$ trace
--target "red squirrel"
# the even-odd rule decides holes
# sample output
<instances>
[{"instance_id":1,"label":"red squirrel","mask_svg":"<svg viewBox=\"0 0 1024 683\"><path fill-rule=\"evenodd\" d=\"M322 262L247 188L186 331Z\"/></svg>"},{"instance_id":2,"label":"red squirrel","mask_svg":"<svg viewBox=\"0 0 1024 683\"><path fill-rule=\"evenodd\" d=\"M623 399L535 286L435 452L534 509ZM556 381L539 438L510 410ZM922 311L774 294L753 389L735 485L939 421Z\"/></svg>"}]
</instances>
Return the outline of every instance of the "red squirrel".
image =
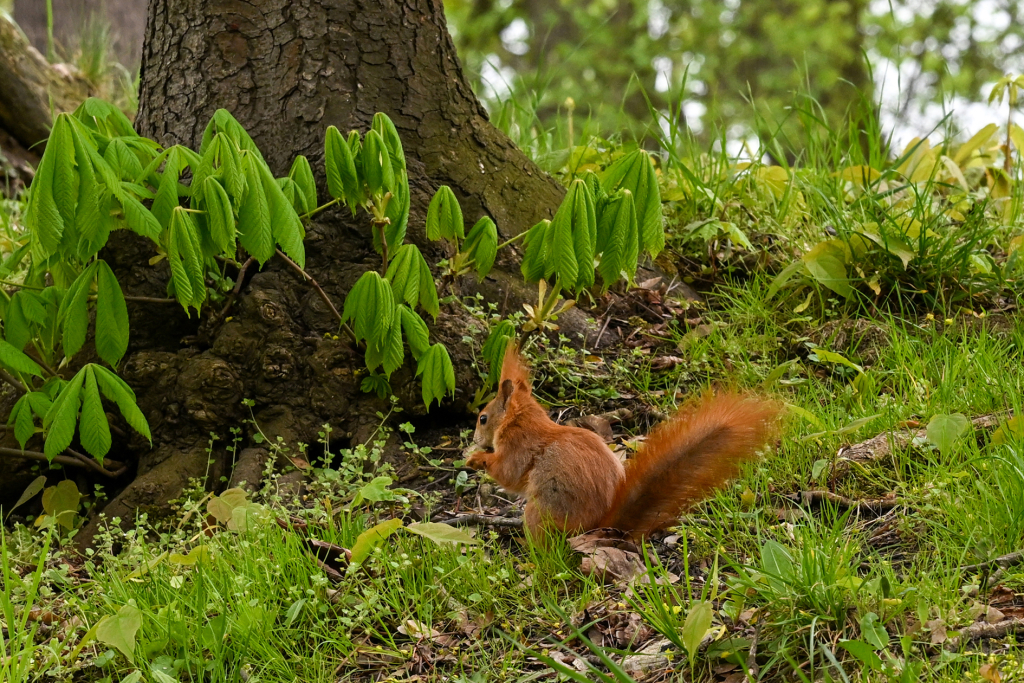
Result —
<instances>
[{"instance_id":1,"label":"red squirrel","mask_svg":"<svg viewBox=\"0 0 1024 683\"><path fill-rule=\"evenodd\" d=\"M533 396L529 372L514 343L510 343L505 353L497 395L479 414L473 441L478 448L467 460L468 467L483 469L503 487L528 499L523 519L530 538L541 541L545 529L577 532L608 526L642 537L673 523L679 515L737 473L740 463L753 457L768 440L779 410L774 403L733 393L709 394L685 406L674 417L654 430L625 467L597 434L586 429L556 424Z\"/></svg>"}]
</instances>

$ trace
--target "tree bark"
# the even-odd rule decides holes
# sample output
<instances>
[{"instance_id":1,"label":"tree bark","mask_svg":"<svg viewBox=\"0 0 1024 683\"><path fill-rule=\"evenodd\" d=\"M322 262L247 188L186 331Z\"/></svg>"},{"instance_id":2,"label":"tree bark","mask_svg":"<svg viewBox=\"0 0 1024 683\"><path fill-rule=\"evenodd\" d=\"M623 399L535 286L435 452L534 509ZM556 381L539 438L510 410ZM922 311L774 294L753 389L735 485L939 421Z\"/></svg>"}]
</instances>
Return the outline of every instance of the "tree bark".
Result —
<instances>
[{"instance_id":1,"label":"tree bark","mask_svg":"<svg viewBox=\"0 0 1024 683\"><path fill-rule=\"evenodd\" d=\"M423 215L436 187L447 183L459 197L468 225L489 214L507 237L553 215L564 191L492 126L464 78L447 30L440 0L383 1L355 0L254 0L245 4L223 0L151 0L143 62L137 130L165 145L180 143L198 148L206 124L218 108L227 108L248 130L276 175L285 175L296 153L308 156L324 197L323 141L326 127L367 130L375 111L387 112L400 132L408 162L411 196L410 237L434 263L446 254L424 237ZM105 515L129 520L140 507L162 504L178 495L189 477L201 477L210 489L230 473L236 441L230 430L242 427L240 448L257 445L242 399L252 399L254 422L269 441L312 444L308 457L316 457L318 435L329 422L332 447L365 442L375 431L388 404L359 390L364 360L338 331L337 322L314 290L277 258L269 261L262 272L248 277L225 319L211 305L198 320L186 319L179 308L149 303L129 303L133 338L122 369L152 427L155 447L134 443L140 454L136 479L105 508ZM306 267L340 311L345 295L362 272L380 266L364 216L352 220L347 209L321 212L306 230ZM456 368L456 399L425 417L411 359L391 377L391 386L406 411L402 419L420 419L422 430L448 415L462 415L479 382L464 336L485 331L460 305L444 306L430 337L446 344ZM166 262L151 268L152 244L120 232L105 253L128 295L165 296ZM509 311L529 295L506 256L485 283L457 283L456 295L477 290ZM92 520L80 538L88 544L101 522Z\"/></svg>"}]
</instances>

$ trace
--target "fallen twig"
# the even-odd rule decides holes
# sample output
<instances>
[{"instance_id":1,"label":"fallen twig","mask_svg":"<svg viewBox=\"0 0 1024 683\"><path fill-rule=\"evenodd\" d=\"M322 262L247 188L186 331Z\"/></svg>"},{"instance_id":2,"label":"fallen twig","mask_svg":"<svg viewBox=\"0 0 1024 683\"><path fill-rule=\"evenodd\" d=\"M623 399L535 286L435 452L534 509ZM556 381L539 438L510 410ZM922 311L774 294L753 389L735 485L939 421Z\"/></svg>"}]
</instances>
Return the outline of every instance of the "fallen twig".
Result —
<instances>
[{"instance_id":1,"label":"fallen twig","mask_svg":"<svg viewBox=\"0 0 1024 683\"><path fill-rule=\"evenodd\" d=\"M520 518L514 518L484 515L480 514L464 514L448 520L444 520L439 523L455 526L475 525L514 528L521 528L524 521Z\"/></svg>"},{"instance_id":2,"label":"fallen twig","mask_svg":"<svg viewBox=\"0 0 1024 683\"><path fill-rule=\"evenodd\" d=\"M1024 551L1017 551L993 559L988 561L972 565L965 566L960 569L966 573L972 573L981 572L995 567L999 567L1004 569L1024 563Z\"/></svg>"},{"instance_id":3,"label":"fallen twig","mask_svg":"<svg viewBox=\"0 0 1024 683\"><path fill-rule=\"evenodd\" d=\"M895 498L866 499L858 500L845 497L826 490L801 491L800 493L783 496L789 500L805 506L827 502L848 509L854 509L855 511L881 515L903 504L903 502Z\"/></svg>"},{"instance_id":4,"label":"fallen twig","mask_svg":"<svg viewBox=\"0 0 1024 683\"><path fill-rule=\"evenodd\" d=\"M978 640L1003 638L1012 634L1024 633L1024 618L1012 618L995 623L981 622L960 630L959 636L947 640L944 646L946 650L956 650L964 642L970 642Z\"/></svg>"}]
</instances>

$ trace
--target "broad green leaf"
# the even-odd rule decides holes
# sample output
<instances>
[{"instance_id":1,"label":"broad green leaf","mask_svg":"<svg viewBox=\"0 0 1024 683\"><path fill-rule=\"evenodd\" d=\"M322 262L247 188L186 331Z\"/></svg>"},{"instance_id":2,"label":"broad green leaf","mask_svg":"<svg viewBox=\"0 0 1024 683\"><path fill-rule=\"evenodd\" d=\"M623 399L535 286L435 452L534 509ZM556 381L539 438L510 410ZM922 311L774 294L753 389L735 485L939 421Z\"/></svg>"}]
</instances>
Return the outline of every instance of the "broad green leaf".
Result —
<instances>
[{"instance_id":1,"label":"broad green leaf","mask_svg":"<svg viewBox=\"0 0 1024 683\"><path fill-rule=\"evenodd\" d=\"M846 264L848 257L848 247L840 240L828 240L819 243L802 257L802 261L810 275L822 285L846 298L852 298L854 291L847 276Z\"/></svg>"},{"instance_id":2,"label":"broad green leaf","mask_svg":"<svg viewBox=\"0 0 1024 683\"><path fill-rule=\"evenodd\" d=\"M31 407L27 399L28 393L19 398L11 410L8 420L8 430L13 426L15 437L19 443L23 450L27 442L35 433L35 424L32 413Z\"/></svg>"},{"instance_id":3,"label":"broad green leaf","mask_svg":"<svg viewBox=\"0 0 1024 683\"><path fill-rule=\"evenodd\" d=\"M455 385L454 369L446 348L438 343L431 346L429 350L421 356L418 363L417 376L421 377L422 396L425 406L429 409L432 402L436 400L439 405L446 394L454 393Z\"/></svg>"},{"instance_id":4,"label":"broad green leaf","mask_svg":"<svg viewBox=\"0 0 1024 683\"><path fill-rule=\"evenodd\" d=\"M182 208L176 207L172 213L169 229L167 233L166 251L176 298L187 313L197 295L193 290L193 284L192 275L199 260L199 255L193 251L193 242L188 232L195 231L195 227L188 215Z\"/></svg>"},{"instance_id":5,"label":"broad green leaf","mask_svg":"<svg viewBox=\"0 0 1024 683\"><path fill-rule=\"evenodd\" d=\"M143 167L138 157L121 138L115 138L108 144L103 156L116 175L118 179L123 180L133 181L142 173Z\"/></svg>"},{"instance_id":6,"label":"broad green leaf","mask_svg":"<svg viewBox=\"0 0 1024 683\"><path fill-rule=\"evenodd\" d=\"M38 364L34 361L22 351L6 341L0 340L0 364L16 373L23 373L41 377L42 373L41 369Z\"/></svg>"},{"instance_id":7,"label":"broad green leaf","mask_svg":"<svg viewBox=\"0 0 1024 683\"><path fill-rule=\"evenodd\" d=\"M397 174L393 195L387 205L385 214L390 222L385 228L385 236L390 250L403 243L406 235L410 208L408 180L405 169ZM373 230L374 249L379 253L382 253L379 231Z\"/></svg>"},{"instance_id":8,"label":"broad green leaf","mask_svg":"<svg viewBox=\"0 0 1024 683\"><path fill-rule=\"evenodd\" d=\"M62 526L68 529L74 528L74 517L77 512L82 496L73 480L63 480L55 486L49 487L43 491L42 502L44 511L51 516Z\"/></svg>"},{"instance_id":9,"label":"broad green leaf","mask_svg":"<svg viewBox=\"0 0 1024 683\"><path fill-rule=\"evenodd\" d=\"M94 373L90 369L86 373L82 393L82 403L79 428L80 439L82 446L102 464L104 456L108 453L111 445L110 431Z\"/></svg>"},{"instance_id":10,"label":"broad green leaf","mask_svg":"<svg viewBox=\"0 0 1024 683\"><path fill-rule=\"evenodd\" d=\"M952 444L966 432L970 424L969 420L962 414L936 414L930 420L926 429L926 439L937 448L943 456L949 455Z\"/></svg>"},{"instance_id":11,"label":"broad green leaf","mask_svg":"<svg viewBox=\"0 0 1024 683\"><path fill-rule=\"evenodd\" d=\"M420 279L419 286L419 301L420 307L436 321L437 316L439 312L439 301L434 277L426 263L421 257L420 270L419 275Z\"/></svg>"},{"instance_id":12,"label":"broad green leaf","mask_svg":"<svg viewBox=\"0 0 1024 683\"><path fill-rule=\"evenodd\" d=\"M274 239L284 253L302 268L305 268L305 254L303 242L305 233L301 220L292 205L286 198L266 163L260 163L257 167L259 171L270 214L270 222Z\"/></svg>"},{"instance_id":13,"label":"broad green leaf","mask_svg":"<svg viewBox=\"0 0 1024 683\"><path fill-rule=\"evenodd\" d=\"M375 130L371 129L364 137L360 156L363 178L371 193L394 192L396 177L389 153L383 139Z\"/></svg>"},{"instance_id":14,"label":"broad green leaf","mask_svg":"<svg viewBox=\"0 0 1024 683\"><path fill-rule=\"evenodd\" d=\"M219 253L234 256L236 249L236 229L234 215L229 196L224 188L217 179L210 177L204 181L203 205L205 209L210 238L213 245Z\"/></svg>"},{"instance_id":15,"label":"broad green leaf","mask_svg":"<svg viewBox=\"0 0 1024 683\"><path fill-rule=\"evenodd\" d=\"M195 546L188 554L170 553L168 557L168 562L172 564L187 566L193 566L197 564L210 564L211 553L208 546L204 545Z\"/></svg>"},{"instance_id":16,"label":"broad green leaf","mask_svg":"<svg viewBox=\"0 0 1024 683\"><path fill-rule=\"evenodd\" d=\"M75 219L76 205L79 198L79 175L76 171L76 165L79 161L75 151L73 127L67 114L60 114L54 123L44 156L52 149L54 168L52 184L52 195L58 211L65 223L72 223Z\"/></svg>"},{"instance_id":17,"label":"broad green leaf","mask_svg":"<svg viewBox=\"0 0 1024 683\"><path fill-rule=\"evenodd\" d=\"M789 280L800 270L805 268L804 262L800 259L791 263L785 268L773 279L766 294L768 300L772 299Z\"/></svg>"},{"instance_id":18,"label":"broad green leaf","mask_svg":"<svg viewBox=\"0 0 1024 683\"><path fill-rule=\"evenodd\" d=\"M452 190L448 186L444 185L437 190L428 207L426 222L426 233L428 238L435 241L442 238L452 240L464 238L464 226L462 210Z\"/></svg>"},{"instance_id":19,"label":"broad green leaf","mask_svg":"<svg viewBox=\"0 0 1024 683\"><path fill-rule=\"evenodd\" d=\"M837 644L846 650L863 664L874 671L882 671L882 659L874 652L872 647L865 642L858 640L842 640Z\"/></svg>"},{"instance_id":20,"label":"broad green leaf","mask_svg":"<svg viewBox=\"0 0 1024 683\"><path fill-rule=\"evenodd\" d=\"M521 271L526 282L537 282L545 276L547 255L545 250L547 242L547 234L551 221L544 219L539 222L530 229L524 239L525 251L521 266Z\"/></svg>"},{"instance_id":21,"label":"broad green leaf","mask_svg":"<svg viewBox=\"0 0 1024 683\"><path fill-rule=\"evenodd\" d=\"M44 429L46 433L44 452L51 461L69 447L73 439L80 409L82 388L86 372L84 367L65 386L55 400L44 418Z\"/></svg>"},{"instance_id":22,"label":"broad green leaf","mask_svg":"<svg viewBox=\"0 0 1024 683\"><path fill-rule=\"evenodd\" d=\"M597 249L600 253L600 262L597 269L602 279L602 292L621 278L623 271L631 281L637 266L639 244L638 227L632 193L624 189L618 196L609 199L598 223Z\"/></svg>"},{"instance_id":23,"label":"broad green leaf","mask_svg":"<svg viewBox=\"0 0 1024 683\"><path fill-rule=\"evenodd\" d=\"M889 235L882 236L875 231L877 224L872 223L866 225L858 234L862 235L883 248L890 253L898 257L906 268L910 262L916 255L915 251L905 242L902 239Z\"/></svg>"},{"instance_id":24,"label":"broad green leaf","mask_svg":"<svg viewBox=\"0 0 1024 683\"><path fill-rule=\"evenodd\" d=\"M419 360L423 353L429 350L429 335L427 325L419 315L409 307L401 304L397 307L401 318L401 327L415 360Z\"/></svg>"},{"instance_id":25,"label":"broad green leaf","mask_svg":"<svg viewBox=\"0 0 1024 683\"><path fill-rule=\"evenodd\" d=\"M579 217L574 215L576 207L574 188L582 185L582 181L574 181L573 185L563 201L545 232L545 261L544 277L556 276L564 289L571 290L576 287L579 267L576 255L576 246L573 233L580 223L586 220L586 216Z\"/></svg>"},{"instance_id":26,"label":"broad green leaf","mask_svg":"<svg viewBox=\"0 0 1024 683\"><path fill-rule=\"evenodd\" d=\"M362 487L357 493L351 505L356 506L360 504L364 501L375 502L379 502L394 499L394 494L389 488L392 483L392 479L387 476L378 476Z\"/></svg>"},{"instance_id":27,"label":"broad green leaf","mask_svg":"<svg viewBox=\"0 0 1024 683\"><path fill-rule=\"evenodd\" d=\"M317 208L318 202L315 180L307 157L297 154L287 176L295 183L301 197L301 203L303 207L303 213L311 212Z\"/></svg>"},{"instance_id":28,"label":"broad green leaf","mask_svg":"<svg viewBox=\"0 0 1024 683\"><path fill-rule=\"evenodd\" d=\"M107 137L125 137L130 139L140 137L134 130L130 121L118 107L102 99L95 97L87 97L75 110L72 115L91 129Z\"/></svg>"},{"instance_id":29,"label":"broad green leaf","mask_svg":"<svg viewBox=\"0 0 1024 683\"><path fill-rule=\"evenodd\" d=\"M135 233L154 241L158 240L162 229L158 220L138 199L125 192L116 192L115 196L120 204L129 228Z\"/></svg>"},{"instance_id":30,"label":"broad green leaf","mask_svg":"<svg viewBox=\"0 0 1024 683\"><path fill-rule=\"evenodd\" d=\"M147 438L152 445L152 439L148 423L137 404L135 394L127 384L112 371L98 365L93 365L93 369L103 395L108 399L116 403L122 415L130 427Z\"/></svg>"},{"instance_id":31,"label":"broad green leaf","mask_svg":"<svg viewBox=\"0 0 1024 683\"><path fill-rule=\"evenodd\" d=\"M474 261L476 270L480 278L486 277L493 265L497 253L498 237L496 225L490 217L486 216L480 218L467 235L463 249Z\"/></svg>"},{"instance_id":32,"label":"broad green leaf","mask_svg":"<svg viewBox=\"0 0 1024 683\"><path fill-rule=\"evenodd\" d=\"M791 579L794 574L794 561L786 549L777 542L772 540L766 540L761 549L761 555L762 569L768 576L773 585L781 588L783 582Z\"/></svg>"},{"instance_id":33,"label":"broad green leaf","mask_svg":"<svg viewBox=\"0 0 1024 683\"><path fill-rule=\"evenodd\" d=\"M386 342L382 349L383 354L382 361L382 365L386 376L390 377L393 372L402 366L404 359L404 347L402 341L402 333L401 320L397 311L387 335Z\"/></svg>"},{"instance_id":34,"label":"broad green leaf","mask_svg":"<svg viewBox=\"0 0 1024 683\"><path fill-rule=\"evenodd\" d=\"M460 529L448 524L428 522L414 522L405 527L407 531L428 539L440 545L447 543L456 544L475 545L480 542Z\"/></svg>"},{"instance_id":35,"label":"broad green leaf","mask_svg":"<svg viewBox=\"0 0 1024 683\"><path fill-rule=\"evenodd\" d=\"M54 190L56 157L61 154L56 145L47 147L41 160L30 188L25 220L33 241L33 253L40 258L46 258L58 250L65 227L64 222L54 197ZM63 153L72 156L71 144Z\"/></svg>"},{"instance_id":36,"label":"broad green leaf","mask_svg":"<svg viewBox=\"0 0 1024 683\"><path fill-rule=\"evenodd\" d=\"M15 509L27 502L44 489L47 477L44 474L37 477L28 485L14 505L6 510L8 515Z\"/></svg>"},{"instance_id":37,"label":"broad green leaf","mask_svg":"<svg viewBox=\"0 0 1024 683\"><path fill-rule=\"evenodd\" d=\"M645 251L654 257L664 248L665 237L661 205L660 191L652 160L647 152L638 149L617 160L606 169L601 183L606 192L610 193L619 188L628 189L633 194L637 218L639 226L640 250Z\"/></svg>"},{"instance_id":38,"label":"broad green leaf","mask_svg":"<svg viewBox=\"0 0 1024 683\"><path fill-rule=\"evenodd\" d=\"M405 157L401 139L393 122L386 114L379 112L374 115L372 122L372 127L382 138L388 150L391 160L392 165L396 173L406 170Z\"/></svg>"},{"instance_id":39,"label":"broad green leaf","mask_svg":"<svg viewBox=\"0 0 1024 683\"><path fill-rule=\"evenodd\" d=\"M395 314L395 303L390 284L374 271L368 271L363 274L350 291L346 298L342 315L342 322L354 321L353 330L358 340L366 340L368 345L373 345L379 351L386 341L385 333L389 331Z\"/></svg>"},{"instance_id":40,"label":"broad green leaf","mask_svg":"<svg viewBox=\"0 0 1024 683\"><path fill-rule=\"evenodd\" d=\"M890 637L884 626L880 621L878 615L873 612L869 612L860 617L859 624L861 633L865 640L877 650L881 651L887 648L889 644Z\"/></svg>"},{"instance_id":41,"label":"broad green leaf","mask_svg":"<svg viewBox=\"0 0 1024 683\"><path fill-rule=\"evenodd\" d=\"M421 265L427 267L422 255L417 246L410 244L404 244L395 251L385 276L386 280L391 283L395 301L402 301L413 308L419 299L419 292Z\"/></svg>"},{"instance_id":42,"label":"broad green leaf","mask_svg":"<svg viewBox=\"0 0 1024 683\"><path fill-rule=\"evenodd\" d=\"M115 275L105 261L97 260L96 280L97 286L95 344L98 355L111 366L116 366L124 355L127 349L129 338L129 319L125 300L122 291Z\"/></svg>"},{"instance_id":43,"label":"broad green leaf","mask_svg":"<svg viewBox=\"0 0 1024 683\"><path fill-rule=\"evenodd\" d=\"M235 509L249 504L246 491L241 488L232 488L225 491L218 496L211 499L207 505L207 511L211 515L219 522L226 525L233 519Z\"/></svg>"},{"instance_id":44,"label":"broad green leaf","mask_svg":"<svg viewBox=\"0 0 1024 683\"><path fill-rule=\"evenodd\" d=\"M346 203L354 213L359 203L360 187L360 180L355 163L355 155L354 151L342 136L336 127L329 125L325 137L325 163L329 192L334 199L344 199Z\"/></svg>"},{"instance_id":45,"label":"broad green leaf","mask_svg":"<svg viewBox=\"0 0 1024 683\"><path fill-rule=\"evenodd\" d=\"M373 550L386 538L404 525L401 519L390 519L376 525L360 534L351 550L351 562L356 563L361 563L365 561Z\"/></svg>"},{"instance_id":46,"label":"broad green leaf","mask_svg":"<svg viewBox=\"0 0 1024 683\"><path fill-rule=\"evenodd\" d=\"M105 617L98 626L96 633L97 640L120 651L130 662L134 663L134 653L136 645L136 635L142 626L143 612L132 604L125 604L116 614Z\"/></svg>"},{"instance_id":47,"label":"broad green leaf","mask_svg":"<svg viewBox=\"0 0 1024 683\"><path fill-rule=\"evenodd\" d=\"M58 319L63 330L62 344L64 353L68 357L75 355L85 342L88 328L88 299L98 266L98 260L87 266L71 285L62 302L58 312Z\"/></svg>"},{"instance_id":48,"label":"broad green leaf","mask_svg":"<svg viewBox=\"0 0 1024 683\"><path fill-rule=\"evenodd\" d=\"M692 604L681 631L682 642L692 663L696 656L700 644L712 623L713 610L710 601L702 600Z\"/></svg>"},{"instance_id":49,"label":"broad green leaf","mask_svg":"<svg viewBox=\"0 0 1024 683\"><path fill-rule=\"evenodd\" d=\"M838 353L819 348L814 348L813 354L819 362L844 365L853 369L860 373L864 372L863 368L849 360L844 356Z\"/></svg>"},{"instance_id":50,"label":"broad green leaf","mask_svg":"<svg viewBox=\"0 0 1024 683\"><path fill-rule=\"evenodd\" d=\"M183 156L179 147L175 146L169 149L163 173L161 177L151 211L158 220L163 228L167 229L171 220L172 211L179 206L179 178L184 165Z\"/></svg>"},{"instance_id":51,"label":"broad green leaf","mask_svg":"<svg viewBox=\"0 0 1024 683\"><path fill-rule=\"evenodd\" d=\"M242 246L261 266L275 254L275 243L270 206L264 185L261 177L260 160L250 156L245 156L242 165L246 182L246 189L240 207L238 217L238 239Z\"/></svg>"}]
</instances>

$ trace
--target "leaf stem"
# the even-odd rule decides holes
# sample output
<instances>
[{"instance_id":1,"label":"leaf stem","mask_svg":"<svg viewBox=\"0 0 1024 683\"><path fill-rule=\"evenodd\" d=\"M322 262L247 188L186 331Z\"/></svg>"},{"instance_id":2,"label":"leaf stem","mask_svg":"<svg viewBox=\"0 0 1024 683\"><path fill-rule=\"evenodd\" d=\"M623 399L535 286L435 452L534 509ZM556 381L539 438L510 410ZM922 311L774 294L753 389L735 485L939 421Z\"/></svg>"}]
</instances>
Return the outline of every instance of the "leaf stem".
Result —
<instances>
[{"instance_id":1,"label":"leaf stem","mask_svg":"<svg viewBox=\"0 0 1024 683\"><path fill-rule=\"evenodd\" d=\"M499 250L516 242L525 237L529 230L524 230L524 231L508 240L500 244L495 250Z\"/></svg>"},{"instance_id":2,"label":"leaf stem","mask_svg":"<svg viewBox=\"0 0 1024 683\"><path fill-rule=\"evenodd\" d=\"M378 220L374 219L374 224L379 231L380 240L382 249L382 276L385 276L388 268L389 258L389 253L386 235L386 227L389 223L385 220Z\"/></svg>"},{"instance_id":3,"label":"leaf stem","mask_svg":"<svg viewBox=\"0 0 1024 683\"><path fill-rule=\"evenodd\" d=\"M8 286L18 287L18 288L38 291L42 291L46 288L22 284L0 279L0 284Z\"/></svg>"},{"instance_id":4,"label":"leaf stem","mask_svg":"<svg viewBox=\"0 0 1024 683\"><path fill-rule=\"evenodd\" d=\"M299 215L300 219L307 219L312 217L318 213L334 205L338 204L343 200L340 198L336 198L304 214Z\"/></svg>"},{"instance_id":5,"label":"leaf stem","mask_svg":"<svg viewBox=\"0 0 1024 683\"><path fill-rule=\"evenodd\" d=\"M0 367L0 379L1 379L11 385L17 391L19 396L30 390L25 383L19 380L5 370Z\"/></svg>"}]
</instances>

